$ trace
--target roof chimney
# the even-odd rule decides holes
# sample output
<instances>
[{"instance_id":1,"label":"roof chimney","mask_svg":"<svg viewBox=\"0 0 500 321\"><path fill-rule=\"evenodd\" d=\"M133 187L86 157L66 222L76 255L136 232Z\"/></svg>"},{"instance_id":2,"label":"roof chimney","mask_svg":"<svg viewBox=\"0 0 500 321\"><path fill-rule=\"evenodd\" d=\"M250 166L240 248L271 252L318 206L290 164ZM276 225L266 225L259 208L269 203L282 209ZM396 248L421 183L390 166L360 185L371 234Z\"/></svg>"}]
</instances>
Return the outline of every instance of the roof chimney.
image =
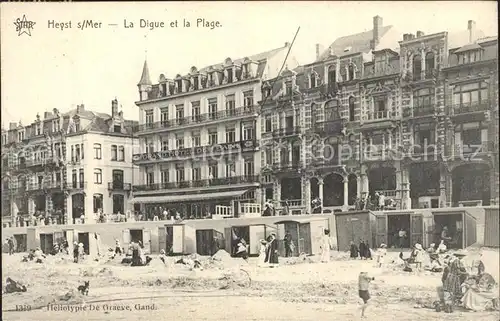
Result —
<instances>
[{"instance_id":1,"label":"roof chimney","mask_svg":"<svg viewBox=\"0 0 500 321\"><path fill-rule=\"evenodd\" d=\"M316 49L316 59L320 59L319 58L323 50L323 46L321 44L317 44L315 45Z\"/></svg>"},{"instance_id":2,"label":"roof chimney","mask_svg":"<svg viewBox=\"0 0 500 321\"><path fill-rule=\"evenodd\" d=\"M383 21L382 17L378 16L373 17L373 32L372 30L373 35L371 44L372 50L375 50L375 47L379 44L383 26Z\"/></svg>"},{"instance_id":3,"label":"roof chimney","mask_svg":"<svg viewBox=\"0 0 500 321\"><path fill-rule=\"evenodd\" d=\"M118 115L118 102L116 97L113 101L112 99L112 116L114 116Z\"/></svg>"},{"instance_id":4,"label":"roof chimney","mask_svg":"<svg viewBox=\"0 0 500 321\"><path fill-rule=\"evenodd\" d=\"M423 37L424 36L424 32L420 31L417 31L416 36L418 38Z\"/></svg>"},{"instance_id":5,"label":"roof chimney","mask_svg":"<svg viewBox=\"0 0 500 321\"><path fill-rule=\"evenodd\" d=\"M468 23L469 39L469 43L471 43L475 41L476 33L476 22L472 20L469 20Z\"/></svg>"},{"instance_id":6,"label":"roof chimney","mask_svg":"<svg viewBox=\"0 0 500 321\"><path fill-rule=\"evenodd\" d=\"M80 104L82 105L77 105L77 113L81 113L81 112L85 111L85 109L84 104Z\"/></svg>"},{"instance_id":7,"label":"roof chimney","mask_svg":"<svg viewBox=\"0 0 500 321\"><path fill-rule=\"evenodd\" d=\"M15 130L17 127L17 123L13 122L10 122L9 125L9 130Z\"/></svg>"},{"instance_id":8,"label":"roof chimney","mask_svg":"<svg viewBox=\"0 0 500 321\"><path fill-rule=\"evenodd\" d=\"M52 116L52 113L50 112L46 112L48 111L44 112L44 119L46 119Z\"/></svg>"}]
</instances>

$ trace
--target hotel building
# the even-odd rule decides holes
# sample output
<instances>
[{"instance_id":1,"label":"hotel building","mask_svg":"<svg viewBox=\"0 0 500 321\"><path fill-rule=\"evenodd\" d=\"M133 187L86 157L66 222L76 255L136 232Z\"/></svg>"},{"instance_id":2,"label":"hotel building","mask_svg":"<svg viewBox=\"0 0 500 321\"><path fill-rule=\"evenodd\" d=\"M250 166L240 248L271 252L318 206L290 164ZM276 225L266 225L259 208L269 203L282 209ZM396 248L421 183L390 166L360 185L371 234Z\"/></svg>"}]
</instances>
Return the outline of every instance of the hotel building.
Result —
<instances>
[{"instance_id":1,"label":"hotel building","mask_svg":"<svg viewBox=\"0 0 500 321\"><path fill-rule=\"evenodd\" d=\"M128 200L134 175L134 167L132 163L132 149L134 142L132 135L132 128L137 122L125 120L122 112L118 110L118 100L112 100L111 115L86 110L83 104L68 112L62 113L55 109L51 112L45 112L43 120L38 116L35 122L27 126L11 123L9 129L2 132L2 225L7 226L17 225L21 226L37 224L66 224L81 223L82 214L86 223L95 222L97 213L112 214L125 214L129 209Z\"/></svg>"},{"instance_id":2,"label":"hotel building","mask_svg":"<svg viewBox=\"0 0 500 321\"><path fill-rule=\"evenodd\" d=\"M498 203L498 117L497 38L485 38L471 20L464 32L451 33L445 32L427 35L420 31L415 34L400 34L391 26L384 27L380 16L373 17L373 30L337 39L323 54L317 45L317 60L313 63L283 72L279 77L264 82L261 119L262 151L262 194L268 199L279 200L278 210L285 209L285 203L292 213L311 213L311 200L318 196L327 210L344 211L354 207L356 198L365 198L378 192L395 201L392 209L431 208L457 206L486 205Z\"/></svg>"},{"instance_id":3,"label":"hotel building","mask_svg":"<svg viewBox=\"0 0 500 321\"><path fill-rule=\"evenodd\" d=\"M134 156L134 163L140 166L139 183L133 187L135 209L148 216L159 215L167 210L170 214L179 213L185 218L200 218L210 216L216 212L216 206L224 206L230 215L238 216L241 203L259 203L261 199L259 174L261 169L260 150L259 102L262 94L261 87L263 81L277 76L291 45L287 42L284 47L241 59L228 58L222 63L199 69L193 66L188 73L171 79L162 74L156 84L152 84L146 62L138 85L140 100L136 103L140 111L140 124L135 131L139 140L140 150ZM298 65L291 54L286 62L293 68Z\"/></svg>"}]
</instances>

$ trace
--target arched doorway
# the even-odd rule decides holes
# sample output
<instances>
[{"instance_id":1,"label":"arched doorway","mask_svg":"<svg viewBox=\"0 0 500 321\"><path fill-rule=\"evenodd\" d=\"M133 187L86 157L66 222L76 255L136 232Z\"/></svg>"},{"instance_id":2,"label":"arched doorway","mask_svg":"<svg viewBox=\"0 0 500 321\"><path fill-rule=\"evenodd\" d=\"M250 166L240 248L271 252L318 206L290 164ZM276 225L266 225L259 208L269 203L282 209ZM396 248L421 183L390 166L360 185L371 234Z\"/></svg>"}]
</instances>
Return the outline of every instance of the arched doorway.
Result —
<instances>
[{"instance_id":1,"label":"arched doorway","mask_svg":"<svg viewBox=\"0 0 500 321\"><path fill-rule=\"evenodd\" d=\"M368 174L369 184L369 194L373 197L376 191L392 191L396 190L396 181L395 168L389 167L379 167L381 168L376 168L369 170Z\"/></svg>"},{"instance_id":2,"label":"arched doorway","mask_svg":"<svg viewBox=\"0 0 500 321\"><path fill-rule=\"evenodd\" d=\"M348 205L354 205L356 201L357 195L357 176L354 174L349 174L348 179Z\"/></svg>"},{"instance_id":3,"label":"arched doorway","mask_svg":"<svg viewBox=\"0 0 500 321\"><path fill-rule=\"evenodd\" d=\"M464 164L454 169L452 173L452 199L454 205L459 205L459 201L482 201L482 205L490 205L490 182L489 167L484 164Z\"/></svg>"},{"instance_id":4,"label":"arched doorway","mask_svg":"<svg viewBox=\"0 0 500 321\"><path fill-rule=\"evenodd\" d=\"M315 198L319 197L319 180L315 177L314 177L310 179L310 183L311 199L315 199Z\"/></svg>"},{"instance_id":5,"label":"arched doorway","mask_svg":"<svg viewBox=\"0 0 500 321\"><path fill-rule=\"evenodd\" d=\"M72 217L73 219L77 219L81 217L82 214L83 216L85 212L85 208L84 195L82 194L74 194L76 195L72 195Z\"/></svg>"},{"instance_id":6,"label":"arched doorway","mask_svg":"<svg viewBox=\"0 0 500 321\"><path fill-rule=\"evenodd\" d=\"M343 203L344 193L343 182L343 178L340 174L332 173L325 177L324 182L324 187L323 204L325 207L332 206L340 206L344 205Z\"/></svg>"}]
</instances>

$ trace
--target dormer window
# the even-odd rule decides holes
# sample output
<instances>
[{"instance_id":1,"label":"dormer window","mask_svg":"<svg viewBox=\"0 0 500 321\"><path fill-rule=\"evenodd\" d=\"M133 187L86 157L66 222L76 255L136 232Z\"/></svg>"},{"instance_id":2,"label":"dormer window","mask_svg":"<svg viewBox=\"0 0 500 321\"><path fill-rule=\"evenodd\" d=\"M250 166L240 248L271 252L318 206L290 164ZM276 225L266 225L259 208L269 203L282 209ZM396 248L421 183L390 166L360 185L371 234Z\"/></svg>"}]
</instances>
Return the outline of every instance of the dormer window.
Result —
<instances>
[{"instance_id":1,"label":"dormer window","mask_svg":"<svg viewBox=\"0 0 500 321\"><path fill-rule=\"evenodd\" d=\"M198 90L199 88L199 78L200 77L197 76L193 77L193 86L194 90Z\"/></svg>"},{"instance_id":2,"label":"dormer window","mask_svg":"<svg viewBox=\"0 0 500 321\"><path fill-rule=\"evenodd\" d=\"M292 83L291 81L287 81L285 84L285 91L286 95L292 95Z\"/></svg>"},{"instance_id":3,"label":"dormer window","mask_svg":"<svg viewBox=\"0 0 500 321\"><path fill-rule=\"evenodd\" d=\"M164 83L162 84L161 85L161 90L163 97L167 96L167 85L168 84Z\"/></svg>"},{"instance_id":4,"label":"dormer window","mask_svg":"<svg viewBox=\"0 0 500 321\"><path fill-rule=\"evenodd\" d=\"M24 140L25 136L25 135L24 131L19 131L18 134L18 141L20 142Z\"/></svg>"},{"instance_id":5,"label":"dormer window","mask_svg":"<svg viewBox=\"0 0 500 321\"><path fill-rule=\"evenodd\" d=\"M458 54L458 63L461 64L465 64L472 63L478 61L480 61L482 57L482 51L480 50L474 50L472 51L462 52Z\"/></svg>"},{"instance_id":6,"label":"dormer window","mask_svg":"<svg viewBox=\"0 0 500 321\"><path fill-rule=\"evenodd\" d=\"M317 76L316 72L313 71L310 75L310 88L315 88L317 85Z\"/></svg>"},{"instance_id":7,"label":"dormer window","mask_svg":"<svg viewBox=\"0 0 500 321\"><path fill-rule=\"evenodd\" d=\"M114 125L114 126L113 128L115 133L121 133L121 125Z\"/></svg>"},{"instance_id":8,"label":"dormer window","mask_svg":"<svg viewBox=\"0 0 500 321\"><path fill-rule=\"evenodd\" d=\"M351 63L348 67L348 80L354 80L355 76L355 71L353 63L352 65Z\"/></svg>"},{"instance_id":9,"label":"dormer window","mask_svg":"<svg viewBox=\"0 0 500 321\"><path fill-rule=\"evenodd\" d=\"M36 135L38 136L42 134L41 124L37 123L39 124L36 124Z\"/></svg>"},{"instance_id":10,"label":"dormer window","mask_svg":"<svg viewBox=\"0 0 500 321\"><path fill-rule=\"evenodd\" d=\"M336 70L333 66L330 66L328 72L328 83L331 85L333 85L337 83Z\"/></svg>"},{"instance_id":11,"label":"dormer window","mask_svg":"<svg viewBox=\"0 0 500 321\"><path fill-rule=\"evenodd\" d=\"M209 86L213 86L214 84L214 79L213 72L209 73L208 72L207 81L207 85Z\"/></svg>"},{"instance_id":12,"label":"dormer window","mask_svg":"<svg viewBox=\"0 0 500 321\"><path fill-rule=\"evenodd\" d=\"M228 68L227 71L227 83L232 83L233 81L233 68Z\"/></svg>"},{"instance_id":13,"label":"dormer window","mask_svg":"<svg viewBox=\"0 0 500 321\"><path fill-rule=\"evenodd\" d=\"M56 132L60 130L60 119L58 118L59 119L54 119L52 122L52 126L53 132Z\"/></svg>"},{"instance_id":14,"label":"dormer window","mask_svg":"<svg viewBox=\"0 0 500 321\"><path fill-rule=\"evenodd\" d=\"M183 86L182 81L183 83L182 79L177 79L179 80L176 80L177 91L178 93L182 93L183 91Z\"/></svg>"},{"instance_id":15,"label":"dormer window","mask_svg":"<svg viewBox=\"0 0 500 321\"><path fill-rule=\"evenodd\" d=\"M6 134L3 134L2 137L2 146L7 144L7 138Z\"/></svg>"}]
</instances>

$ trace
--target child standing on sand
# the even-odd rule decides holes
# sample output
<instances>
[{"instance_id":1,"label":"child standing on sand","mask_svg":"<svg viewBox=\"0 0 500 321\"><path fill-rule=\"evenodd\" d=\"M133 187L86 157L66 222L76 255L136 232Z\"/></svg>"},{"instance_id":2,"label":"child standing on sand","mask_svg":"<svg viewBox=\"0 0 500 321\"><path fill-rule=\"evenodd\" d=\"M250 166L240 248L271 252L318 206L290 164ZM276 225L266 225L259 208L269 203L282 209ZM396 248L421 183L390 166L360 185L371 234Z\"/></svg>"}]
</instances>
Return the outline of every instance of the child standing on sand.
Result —
<instances>
[{"instance_id":1,"label":"child standing on sand","mask_svg":"<svg viewBox=\"0 0 500 321\"><path fill-rule=\"evenodd\" d=\"M384 262L384 259L387 253L387 247L385 244L381 244L379 249L377 251L377 265L380 269L381 268Z\"/></svg>"},{"instance_id":2,"label":"child standing on sand","mask_svg":"<svg viewBox=\"0 0 500 321\"><path fill-rule=\"evenodd\" d=\"M365 311L368 305L368 301L370 300L369 287L370 282L374 280L375 279L374 277L370 277L367 272L360 272L358 279L358 281L359 297L363 300L363 304L361 308L361 317L364 318L365 316Z\"/></svg>"}]
</instances>

